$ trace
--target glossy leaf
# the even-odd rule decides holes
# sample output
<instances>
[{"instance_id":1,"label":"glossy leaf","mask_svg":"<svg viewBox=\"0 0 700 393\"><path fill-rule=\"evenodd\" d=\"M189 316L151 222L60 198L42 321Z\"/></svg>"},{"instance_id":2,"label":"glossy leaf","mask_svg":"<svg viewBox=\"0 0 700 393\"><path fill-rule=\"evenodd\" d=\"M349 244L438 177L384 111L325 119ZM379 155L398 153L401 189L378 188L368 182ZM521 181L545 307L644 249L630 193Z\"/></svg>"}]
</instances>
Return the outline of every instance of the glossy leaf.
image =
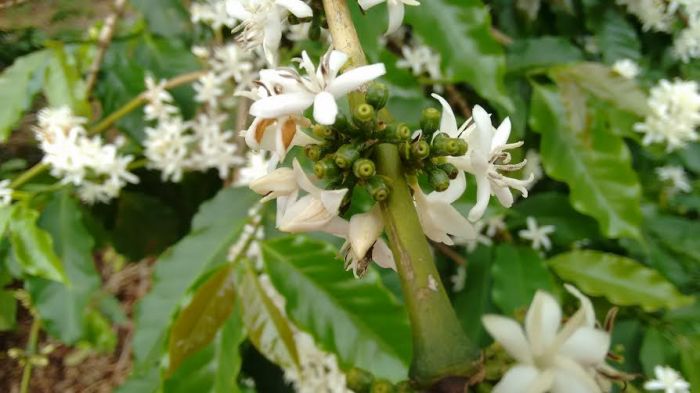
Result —
<instances>
[{"instance_id":1,"label":"glossy leaf","mask_svg":"<svg viewBox=\"0 0 700 393\"><path fill-rule=\"evenodd\" d=\"M73 112L79 115L90 115L90 108L86 99L85 88L85 84L75 63L75 59L70 56L62 44L58 43L51 43L51 55L46 73L46 80L43 89L44 94L48 101L49 106L54 107L61 107L66 106L72 109Z\"/></svg>"},{"instance_id":2,"label":"glossy leaf","mask_svg":"<svg viewBox=\"0 0 700 393\"><path fill-rule=\"evenodd\" d=\"M481 316L487 313L495 312L494 308L491 304L491 290L493 283L491 271L493 265L494 251L495 249L491 247L478 247L474 253L469 254L468 261L466 268L466 279L464 289L454 295L453 305L465 331L473 342L485 345L489 336L485 331L481 322Z\"/></svg>"},{"instance_id":3,"label":"glossy leaf","mask_svg":"<svg viewBox=\"0 0 700 393\"><path fill-rule=\"evenodd\" d=\"M491 271L493 279L492 297L494 302L504 313L513 315L518 310L526 308L530 303L535 293L539 289L552 292L554 286L552 277L542 259L533 249L526 247L517 247L510 245L497 246Z\"/></svg>"},{"instance_id":4,"label":"glossy leaf","mask_svg":"<svg viewBox=\"0 0 700 393\"><path fill-rule=\"evenodd\" d=\"M650 326L645 333L642 342L639 355L641 364L646 375L654 375L654 368L659 365L671 365L677 363L679 356L679 351L670 338L662 331L656 328Z\"/></svg>"},{"instance_id":5,"label":"glossy leaf","mask_svg":"<svg viewBox=\"0 0 700 393\"><path fill-rule=\"evenodd\" d=\"M245 338L245 332L239 310L234 310L224 322L220 330L215 336L214 340L187 357L172 375L163 382L163 391L169 393L187 393L191 392L204 393L236 393L241 392L236 381L241 367L241 356L239 352L239 346Z\"/></svg>"},{"instance_id":6,"label":"glossy leaf","mask_svg":"<svg viewBox=\"0 0 700 393\"><path fill-rule=\"evenodd\" d=\"M418 7L406 7L406 23L412 25L414 33L418 34L425 43L441 54L443 63L447 67L446 76L456 82L465 82L473 86L476 91L499 107L508 112L513 111L514 105L509 97L504 84L505 66L505 57L502 49L491 35L491 20L488 9L481 0L432 0L424 2Z\"/></svg>"},{"instance_id":7,"label":"glossy leaf","mask_svg":"<svg viewBox=\"0 0 700 393\"><path fill-rule=\"evenodd\" d=\"M247 211L259 198L247 189L233 188L222 189L212 200L203 204L193 221L191 233L161 255L154 270L152 289L139 304L136 314L136 330L134 338L134 353L138 365L148 361L155 362L160 357L170 320L190 287L195 284L200 277L225 262L228 249L240 233L247 220Z\"/></svg>"},{"instance_id":8,"label":"glossy leaf","mask_svg":"<svg viewBox=\"0 0 700 393\"><path fill-rule=\"evenodd\" d=\"M580 102L564 101L561 94L555 88L536 85L533 96L530 123L531 127L542 135L541 152L544 169L551 178L567 183L571 191L570 198L572 206L578 211L596 218L603 232L610 237L640 237L639 226L642 220L640 204L641 191L636 174L632 168L630 154L622 139L612 134L599 122L592 123L586 118L589 114Z\"/></svg>"},{"instance_id":9,"label":"glossy leaf","mask_svg":"<svg viewBox=\"0 0 700 393\"><path fill-rule=\"evenodd\" d=\"M175 0L130 0L131 4L139 11L143 14L148 23L149 29L156 34L171 38L177 38L191 30L191 26L188 13L181 1Z\"/></svg>"},{"instance_id":10,"label":"glossy leaf","mask_svg":"<svg viewBox=\"0 0 700 393\"><path fill-rule=\"evenodd\" d=\"M40 226L48 232L53 240L53 249L62 262L71 284L68 286L42 278L34 277L28 278L25 284L41 317L44 326L51 335L68 344L74 344L86 337L86 318L95 294L100 289L101 281L94 264L92 253L94 242L83 222L79 204L66 191L54 195L43 212L39 222Z\"/></svg>"},{"instance_id":11,"label":"glossy leaf","mask_svg":"<svg viewBox=\"0 0 700 393\"><path fill-rule=\"evenodd\" d=\"M337 257L337 248L326 243L301 237L285 237L264 242L262 246L266 269L274 285L285 298L287 311L297 324L312 335L321 346L327 350L336 353L342 366L371 369L376 376L398 380L406 377L411 354L411 344L410 331L405 311L382 285L378 275L371 272L361 280L354 279L352 275L342 269L342 263Z\"/></svg>"},{"instance_id":12,"label":"glossy leaf","mask_svg":"<svg viewBox=\"0 0 700 393\"><path fill-rule=\"evenodd\" d=\"M50 54L49 50L41 50L22 57L17 58L13 65L4 70L0 76L0 111L0 142L4 142L7 138L12 129L20 119L26 110L30 108L34 97L41 89L41 85L46 67L47 60Z\"/></svg>"},{"instance_id":13,"label":"glossy leaf","mask_svg":"<svg viewBox=\"0 0 700 393\"><path fill-rule=\"evenodd\" d=\"M646 100L646 96L635 80L627 79L614 73L611 68L601 64L595 63L581 63L576 65L557 67L551 70L550 74L558 81L571 81L577 84L581 88L594 96L612 104L619 108L636 114L643 117L649 112Z\"/></svg>"},{"instance_id":14,"label":"glossy leaf","mask_svg":"<svg viewBox=\"0 0 700 393\"><path fill-rule=\"evenodd\" d=\"M686 337L681 337L678 339L681 356L681 369L682 373L691 386L691 393L696 393L700 392L700 351L697 350L700 348L700 334L697 334Z\"/></svg>"},{"instance_id":15,"label":"glossy leaf","mask_svg":"<svg viewBox=\"0 0 700 393\"><path fill-rule=\"evenodd\" d=\"M17 300L14 295L13 291L0 290L0 332L10 330L14 328L16 323L17 305Z\"/></svg>"},{"instance_id":16,"label":"glossy leaf","mask_svg":"<svg viewBox=\"0 0 700 393\"><path fill-rule=\"evenodd\" d=\"M223 323L229 318L236 301L231 265L226 265L205 281L195 292L189 304L180 311L171 328L168 347L169 361L169 372L171 373L177 369L184 359L209 344Z\"/></svg>"},{"instance_id":17,"label":"glossy leaf","mask_svg":"<svg viewBox=\"0 0 700 393\"><path fill-rule=\"evenodd\" d=\"M613 8L609 8L602 17L601 23L597 30L596 34L597 42L601 52L604 61L609 64L613 64L616 60L629 59L637 62L641 56L641 44L634 27L619 10Z\"/></svg>"},{"instance_id":18,"label":"glossy leaf","mask_svg":"<svg viewBox=\"0 0 700 393\"><path fill-rule=\"evenodd\" d=\"M622 306L639 306L648 312L664 308L672 309L693 303L693 298L682 294L670 283L657 272L631 259L613 254L590 250L579 250L558 255L548 260L548 264L564 281L571 282L589 295L606 297L611 303Z\"/></svg>"},{"instance_id":19,"label":"glossy leaf","mask_svg":"<svg viewBox=\"0 0 700 393\"><path fill-rule=\"evenodd\" d=\"M2 239L10 223L10 220L13 214L14 208L15 210L15 205L9 205L5 206L0 206L0 239Z\"/></svg>"},{"instance_id":20,"label":"glossy leaf","mask_svg":"<svg viewBox=\"0 0 700 393\"><path fill-rule=\"evenodd\" d=\"M563 37L558 37L550 36L548 37L541 37L524 39L515 41L508 49L507 63L509 72L515 72L524 71L531 69L578 62L584 59L582 52L567 39Z\"/></svg>"},{"instance_id":21,"label":"glossy leaf","mask_svg":"<svg viewBox=\"0 0 700 393\"><path fill-rule=\"evenodd\" d=\"M10 224L12 250L17 261L26 275L36 276L67 284L68 280L61 261L54 251L52 238L47 232L37 226L37 220L40 214L36 211L26 206L18 206L13 213Z\"/></svg>"},{"instance_id":22,"label":"glossy leaf","mask_svg":"<svg viewBox=\"0 0 700 393\"><path fill-rule=\"evenodd\" d=\"M271 361L283 368L291 368L299 366L299 356L290 323L274 303L260 283L258 277L249 262L245 259L240 261L236 269L236 290L239 296L243 322L249 339L261 353Z\"/></svg>"}]
</instances>

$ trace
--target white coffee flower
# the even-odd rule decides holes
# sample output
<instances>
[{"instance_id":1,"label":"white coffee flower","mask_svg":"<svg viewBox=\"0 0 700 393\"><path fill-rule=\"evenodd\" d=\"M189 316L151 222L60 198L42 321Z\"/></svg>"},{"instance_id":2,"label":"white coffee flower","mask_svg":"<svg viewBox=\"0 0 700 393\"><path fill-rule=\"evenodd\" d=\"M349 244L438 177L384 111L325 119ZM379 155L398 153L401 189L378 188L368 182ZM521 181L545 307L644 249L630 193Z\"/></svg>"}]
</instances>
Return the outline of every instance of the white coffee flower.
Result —
<instances>
[{"instance_id":1,"label":"white coffee flower","mask_svg":"<svg viewBox=\"0 0 700 393\"><path fill-rule=\"evenodd\" d=\"M431 95L441 103L443 109L440 127L440 131L452 137L459 137L465 139L468 144L468 152L462 157L448 157L448 161L461 170L470 173L475 177L477 185L477 200L468 217L472 222L479 220L483 215L493 194L504 207L511 207L514 200L510 188L518 189L524 197L528 196L527 186L533 181L534 175L524 180L509 178L499 172L519 171L527 162L526 160L518 164L510 164L511 156L508 151L522 146L522 141L510 144L506 144L511 131L511 122L507 117L497 129L492 126L489 114L481 107L477 105L473 110L473 117L458 128L455 116L450 106L444 98L436 94Z\"/></svg>"},{"instance_id":2,"label":"white coffee flower","mask_svg":"<svg viewBox=\"0 0 700 393\"><path fill-rule=\"evenodd\" d=\"M209 65L220 81L233 78L236 82L236 89L237 91L249 88L251 83L257 75L257 72L262 66L260 57L255 56L254 52L246 51L237 45L229 44L214 49L212 55L209 60Z\"/></svg>"},{"instance_id":3,"label":"white coffee flower","mask_svg":"<svg viewBox=\"0 0 700 393\"><path fill-rule=\"evenodd\" d=\"M206 0L201 2L193 1L190 7L191 21L194 23L203 23L208 25L215 30L220 30L224 25L230 28L235 25L236 19L228 14L226 7L226 0Z\"/></svg>"},{"instance_id":4,"label":"white coffee flower","mask_svg":"<svg viewBox=\"0 0 700 393\"><path fill-rule=\"evenodd\" d=\"M487 223L486 234L488 237L492 238L500 232L507 230L507 226L504 220L504 215L497 215L487 219Z\"/></svg>"},{"instance_id":5,"label":"white coffee flower","mask_svg":"<svg viewBox=\"0 0 700 393\"><path fill-rule=\"evenodd\" d=\"M305 117L298 115L290 115L288 116L281 116L277 118L267 119L259 117L252 122L248 129L242 132L248 147L256 151L260 149L273 152L275 161L283 161L289 151L295 146L304 146L318 142L299 128L302 126L307 127L311 125L309 121Z\"/></svg>"},{"instance_id":6,"label":"white coffee flower","mask_svg":"<svg viewBox=\"0 0 700 393\"><path fill-rule=\"evenodd\" d=\"M542 249L547 250L551 249L552 244L548 236L555 232L555 226L549 225L539 226L535 218L533 217L527 217L527 229L521 230L518 233L519 237L531 241L531 247L536 250Z\"/></svg>"},{"instance_id":7,"label":"white coffee flower","mask_svg":"<svg viewBox=\"0 0 700 393\"><path fill-rule=\"evenodd\" d=\"M224 130L222 126L228 116L214 113L200 113L192 123L192 129L194 132L195 143L190 154L188 165L190 168L201 171L205 171L209 169L217 169L220 179L226 179L233 167L243 164L245 161L238 153L238 146L235 140L235 133L231 130Z\"/></svg>"},{"instance_id":8,"label":"white coffee flower","mask_svg":"<svg viewBox=\"0 0 700 393\"><path fill-rule=\"evenodd\" d=\"M270 169L266 155L264 152L257 152L249 151L246 155L245 164L239 168L235 184L241 186L245 185L246 187L254 181L267 175Z\"/></svg>"},{"instance_id":9,"label":"white coffee flower","mask_svg":"<svg viewBox=\"0 0 700 393\"><path fill-rule=\"evenodd\" d=\"M698 83L694 81L685 81L677 79L672 82L664 79L651 89L648 103L650 114L646 117L644 122L635 124L634 129L639 132L644 134L643 144L647 145L655 143L666 143L668 152L685 147L690 142L699 140L696 129L700 124L700 93L698 89Z\"/></svg>"},{"instance_id":10,"label":"white coffee flower","mask_svg":"<svg viewBox=\"0 0 700 393\"><path fill-rule=\"evenodd\" d=\"M461 245L465 245L468 253L473 253L480 244L487 246L491 246L493 243L489 236L482 233L487 227L485 223L481 219L473 224L474 232L475 230L476 237L472 239L454 239L455 243Z\"/></svg>"},{"instance_id":11,"label":"white coffee flower","mask_svg":"<svg viewBox=\"0 0 700 393\"><path fill-rule=\"evenodd\" d=\"M640 69L637 63L630 59L623 59L615 62L612 67L613 71L619 75L627 79L633 79L637 77L640 73Z\"/></svg>"},{"instance_id":12,"label":"white coffee flower","mask_svg":"<svg viewBox=\"0 0 700 393\"><path fill-rule=\"evenodd\" d=\"M454 292L461 292L465 287L467 275L466 267L463 265L459 265L456 270L454 275L449 278L452 283L452 288Z\"/></svg>"},{"instance_id":13,"label":"white coffee flower","mask_svg":"<svg viewBox=\"0 0 700 393\"><path fill-rule=\"evenodd\" d=\"M418 6L421 4L416 0L358 0L358 3L363 10L366 10L379 4L385 2L387 2L389 23L386 34L386 36L398 30L401 26L403 22L405 11L404 6Z\"/></svg>"},{"instance_id":14,"label":"white coffee flower","mask_svg":"<svg viewBox=\"0 0 700 393\"><path fill-rule=\"evenodd\" d=\"M196 93L194 98L198 102L207 104L212 107L216 107L218 100L223 94L222 80L215 74L213 72L209 72L198 79L199 80L192 85Z\"/></svg>"},{"instance_id":15,"label":"white coffee flower","mask_svg":"<svg viewBox=\"0 0 700 393\"><path fill-rule=\"evenodd\" d=\"M656 168L655 172L661 181L668 183L672 186L668 191L672 194L679 192L689 193L692 189L690 182L684 169L680 166L667 165L662 167Z\"/></svg>"},{"instance_id":16,"label":"white coffee flower","mask_svg":"<svg viewBox=\"0 0 700 393\"><path fill-rule=\"evenodd\" d=\"M395 262L391 251L386 243L381 237L384 225L379 206L375 205L371 210L365 213L354 214L347 225L341 222L336 222L332 230L326 229L327 232L346 239L346 243L341 247L341 253L345 258L345 270L352 270L356 278L364 275L370 262L373 261L383 268L389 268L396 270Z\"/></svg>"},{"instance_id":17,"label":"white coffee flower","mask_svg":"<svg viewBox=\"0 0 700 393\"><path fill-rule=\"evenodd\" d=\"M673 15L668 10L664 0L616 0L618 4L626 6L628 12L634 15L642 22L643 28L646 31L650 30L662 32L668 32L671 28L673 20Z\"/></svg>"},{"instance_id":18,"label":"white coffee flower","mask_svg":"<svg viewBox=\"0 0 700 393\"><path fill-rule=\"evenodd\" d=\"M673 50L674 54L684 62L687 63L694 59L700 58L700 17L689 18L689 26L678 34L674 39Z\"/></svg>"},{"instance_id":19,"label":"white coffee flower","mask_svg":"<svg viewBox=\"0 0 700 393\"><path fill-rule=\"evenodd\" d=\"M666 366L659 366L654 367L655 378L645 382L644 389L652 391L658 391L656 390L664 391L664 393L689 393L691 386L677 371L670 367Z\"/></svg>"},{"instance_id":20,"label":"white coffee flower","mask_svg":"<svg viewBox=\"0 0 700 393\"><path fill-rule=\"evenodd\" d=\"M188 162L188 157L190 146L194 141L194 137L186 133L189 126L183 122L181 118L177 117L166 119L161 119L155 127L147 127L145 131L146 135L144 142L144 154L148 161L147 167L161 171L161 180L166 181L178 182L182 179L183 171L187 168Z\"/></svg>"},{"instance_id":21,"label":"white coffee flower","mask_svg":"<svg viewBox=\"0 0 700 393\"><path fill-rule=\"evenodd\" d=\"M413 75L418 76L426 74L432 79L437 80L442 79L441 64L441 58L440 54L435 52L429 47L425 45L417 45L413 46L405 45L401 47L402 57L404 57L396 62L396 67L401 68L410 69Z\"/></svg>"},{"instance_id":22,"label":"white coffee flower","mask_svg":"<svg viewBox=\"0 0 700 393\"><path fill-rule=\"evenodd\" d=\"M74 116L69 108L63 107L58 109L46 108L41 110L38 115L39 123L36 129L36 136L44 155L41 161L50 166L50 173L55 177L59 178L63 184L72 184L78 187L78 193L86 203L106 202L117 196L120 190L129 183L137 183L139 179L128 170L128 165L133 160L132 156L120 156L116 145L104 143L99 136L89 137L83 125L87 120L81 117Z\"/></svg>"},{"instance_id":23,"label":"white coffee flower","mask_svg":"<svg viewBox=\"0 0 700 393\"><path fill-rule=\"evenodd\" d=\"M145 84L147 89L143 96L147 102L144 107L145 119L148 120L157 120L164 119L179 113L179 109L173 105L173 98L169 92L165 88L166 80L161 80L157 85L152 76L147 75L145 79Z\"/></svg>"},{"instance_id":24,"label":"white coffee flower","mask_svg":"<svg viewBox=\"0 0 700 393\"><path fill-rule=\"evenodd\" d=\"M451 181L447 190L440 192L434 191L426 195L417 184L413 185L415 203L418 217L425 235L431 240L449 245L454 245L453 237L465 241L471 239L475 239L477 234L472 225L467 219L463 217L457 209L451 205L464 193L466 186L466 179L464 174L460 173L457 178Z\"/></svg>"},{"instance_id":25,"label":"white coffee flower","mask_svg":"<svg viewBox=\"0 0 700 393\"><path fill-rule=\"evenodd\" d=\"M266 57L270 65L277 65L278 51L283 29L283 24L290 12L298 18L309 18L313 16L312 10L307 4L300 0L227 0L227 10L230 15L241 22L233 31L239 33L238 39L249 49L262 45Z\"/></svg>"},{"instance_id":26,"label":"white coffee flower","mask_svg":"<svg viewBox=\"0 0 700 393\"><path fill-rule=\"evenodd\" d=\"M338 73L343 65L347 62L348 57L345 53L335 50L330 50L322 58L317 70L305 51L299 61L306 74L302 76L293 69L285 68L261 71L261 82L266 86L272 86L273 90L267 96L256 101L250 108L250 114L263 119L272 119L287 115L297 115L313 105L313 117L319 124L330 125L334 123L338 112L338 108L335 100L385 74L386 70L384 65L380 63L354 68L340 75ZM282 93L277 94L275 86L280 86L284 89Z\"/></svg>"},{"instance_id":27,"label":"white coffee flower","mask_svg":"<svg viewBox=\"0 0 700 393\"><path fill-rule=\"evenodd\" d=\"M8 178L4 180L0 181L0 207L7 206L11 203L12 199L12 190L9 186L11 182Z\"/></svg>"},{"instance_id":28,"label":"white coffee flower","mask_svg":"<svg viewBox=\"0 0 700 393\"><path fill-rule=\"evenodd\" d=\"M582 392L598 393L602 391L595 377L599 371L608 371L610 367L604 364L610 344L610 334L595 327L595 315L591 302L577 290L567 284L566 289L581 300L581 308L561 326L562 312L556 300L546 292L537 291L525 317L524 330L515 320L497 315L487 315L482 318L484 326L489 333L517 362L493 389L494 393L548 392L557 393Z\"/></svg>"}]
</instances>

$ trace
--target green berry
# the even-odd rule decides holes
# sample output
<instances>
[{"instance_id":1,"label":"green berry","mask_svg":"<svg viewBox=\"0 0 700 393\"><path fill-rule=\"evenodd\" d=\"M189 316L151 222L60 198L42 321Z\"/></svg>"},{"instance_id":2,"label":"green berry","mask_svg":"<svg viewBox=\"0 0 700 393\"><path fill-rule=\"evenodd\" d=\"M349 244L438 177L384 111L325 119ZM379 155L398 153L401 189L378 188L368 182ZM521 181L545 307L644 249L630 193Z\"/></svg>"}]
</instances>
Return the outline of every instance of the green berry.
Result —
<instances>
[{"instance_id":1,"label":"green berry","mask_svg":"<svg viewBox=\"0 0 700 393\"><path fill-rule=\"evenodd\" d=\"M428 175L431 185L436 191L440 192L445 191L449 187L450 181L448 175L444 170L437 168L433 168L428 171Z\"/></svg>"},{"instance_id":2,"label":"green berry","mask_svg":"<svg viewBox=\"0 0 700 393\"><path fill-rule=\"evenodd\" d=\"M373 176L367 180L366 186L367 190L372 197L375 201L379 202L383 201L387 199L390 193L390 189L386 182L381 177L377 176Z\"/></svg>"},{"instance_id":3,"label":"green berry","mask_svg":"<svg viewBox=\"0 0 700 393\"><path fill-rule=\"evenodd\" d=\"M353 164L353 172L355 176L362 179L366 179L371 177L375 175L376 171L374 162L368 159L357 159Z\"/></svg>"},{"instance_id":4,"label":"green berry","mask_svg":"<svg viewBox=\"0 0 700 393\"><path fill-rule=\"evenodd\" d=\"M304 147L304 152L306 156L307 157L311 160L313 161L317 161L321 158L322 152L322 150L320 146L315 144L311 144Z\"/></svg>"},{"instance_id":5,"label":"green berry","mask_svg":"<svg viewBox=\"0 0 700 393\"><path fill-rule=\"evenodd\" d=\"M372 374L362 369L358 368L353 368L346 373L347 387L351 390L356 393L369 393L374 378Z\"/></svg>"},{"instance_id":6,"label":"green berry","mask_svg":"<svg viewBox=\"0 0 700 393\"><path fill-rule=\"evenodd\" d=\"M386 85L381 83L376 82L369 85L366 96L367 103L374 107L375 111L381 109L386 105L389 95L388 89Z\"/></svg>"},{"instance_id":7,"label":"green berry","mask_svg":"<svg viewBox=\"0 0 700 393\"><path fill-rule=\"evenodd\" d=\"M332 178L338 176L340 171L332 158L326 158L315 163L314 168L314 174L319 178Z\"/></svg>"},{"instance_id":8,"label":"green berry","mask_svg":"<svg viewBox=\"0 0 700 393\"><path fill-rule=\"evenodd\" d=\"M446 163L439 165L439 168L445 172L450 180L451 180L455 179L458 175L459 174L459 170L457 167L450 163Z\"/></svg>"},{"instance_id":9,"label":"green berry","mask_svg":"<svg viewBox=\"0 0 700 393\"><path fill-rule=\"evenodd\" d=\"M312 127L312 131L314 135L320 138L325 139L332 139L335 135L334 131L330 128L326 126L318 124L316 124Z\"/></svg>"},{"instance_id":10,"label":"green berry","mask_svg":"<svg viewBox=\"0 0 700 393\"><path fill-rule=\"evenodd\" d=\"M431 135L439 129L440 125L441 115L440 111L434 108L427 108L423 110L421 118L420 123L421 128L424 134Z\"/></svg>"},{"instance_id":11,"label":"green berry","mask_svg":"<svg viewBox=\"0 0 700 393\"><path fill-rule=\"evenodd\" d=\"M376 379L372 384L370 389L370 393L394 393L395 391L394 387L389 381L382 379Z\"/></svg>"},{"instance_id":12,"label":"green berry","mask_svg":"<svg viewBox=\"0 0 700 393\"><path fill-rule=\"evenodd\" d=\"M349 169L353 164L360 156L360 153L357 147L352 144L346 144L339 147L335 154L335 163L339 168L344 169Z\"/></svg>"},{"instance_id":13,"label":"green berry","mask_svg":"<svg viewBox=\"0 0 700 393\"><path fill-rule=\"evenodd\" d=\"M424 140L419 140L411 144L411 158L418 160L422 160L426 158L430 155L430 145Z\"/></svg>"}]
</instances>

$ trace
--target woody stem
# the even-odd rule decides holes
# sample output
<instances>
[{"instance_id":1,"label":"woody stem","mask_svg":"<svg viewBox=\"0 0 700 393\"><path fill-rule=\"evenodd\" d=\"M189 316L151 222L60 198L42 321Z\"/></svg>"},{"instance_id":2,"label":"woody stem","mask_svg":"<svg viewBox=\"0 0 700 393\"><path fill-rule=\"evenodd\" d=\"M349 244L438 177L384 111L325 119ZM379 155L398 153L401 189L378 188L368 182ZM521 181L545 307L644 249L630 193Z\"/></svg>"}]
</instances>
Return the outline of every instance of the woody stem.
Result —
<instances>
[{"instance_id":1,"label":"woody stem","mask_svg":"<svg viewBox=\"0 0 700 393\"><path fill-rule=\"evenodd\" d=\"M390 179L391 193L388 199L380 204L388 238L395 259L412 328L413 346L413 357L409 376L424 388L447 377L456 376L468 377L474 373L478 350L467 337L451 305L434 263L428 242L423 233L403 171L402 165L396 145L386 143L376 146L375 157L378 173ZM323 0L324 7L335 49L343 51L350 57L352 67L366 64L366 59L348 8L347 0ZM363 93L355 92L349 98L352 109L364 101Z\"/></svg>"}]
</instances>

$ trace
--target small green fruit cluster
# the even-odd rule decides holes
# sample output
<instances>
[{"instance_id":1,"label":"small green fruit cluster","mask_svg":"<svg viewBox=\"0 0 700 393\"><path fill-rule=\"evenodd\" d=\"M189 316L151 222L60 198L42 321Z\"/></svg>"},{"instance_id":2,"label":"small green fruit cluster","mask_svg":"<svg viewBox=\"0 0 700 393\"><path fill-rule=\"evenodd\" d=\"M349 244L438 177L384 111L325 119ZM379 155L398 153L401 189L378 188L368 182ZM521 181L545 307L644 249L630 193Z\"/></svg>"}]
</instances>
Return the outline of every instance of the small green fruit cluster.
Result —
<instances>
[{"instance_id":1,"label":"small green fruit cluster","mask_svg":"<svg viewBox=\"0 0 700 393\"><path fill-rule=\"evenodd\" d=\"M365 370L357 368L354 368L346 373L347 387L355 393L412 393L416 392L409 381L404 381L394 384L384 379L375 379L372 374Z\"/></svg>"}]
</instances>

